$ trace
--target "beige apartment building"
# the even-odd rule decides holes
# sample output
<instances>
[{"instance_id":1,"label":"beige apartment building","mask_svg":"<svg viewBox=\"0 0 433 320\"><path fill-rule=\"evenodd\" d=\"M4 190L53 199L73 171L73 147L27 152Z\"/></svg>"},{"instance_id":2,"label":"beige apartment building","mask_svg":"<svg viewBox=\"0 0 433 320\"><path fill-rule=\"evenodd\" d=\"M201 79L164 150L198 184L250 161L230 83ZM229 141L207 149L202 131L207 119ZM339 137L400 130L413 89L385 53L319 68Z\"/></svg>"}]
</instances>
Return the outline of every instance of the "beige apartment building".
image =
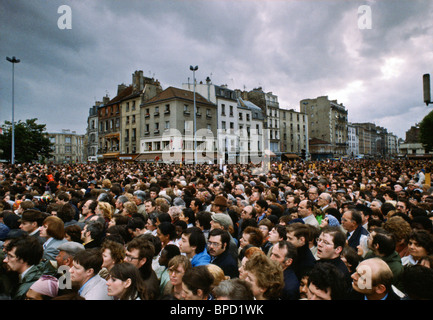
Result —
<instances>
[{"instance_id":1,"label":"beige apartment building","mask_svg":"<svg viewBox=\"0 0 433 320\"><path fill-rule=\"evenodd\" d=\"M85 134L77 134L76 131L72 131L67 129L63 129L62 132L52 132L47 134L51 142L54 144L53 149L52 158L48 159L48 161L59 164L70 163L83 163L87 161L87 153L85 150Z\"/></svg>"},{"instance_id":2,"label":"beige apartment building","mask_svg":"<svg viewBox=\"0 0 433 320\"><path fill-rule=\"evenodd\" d=\"M329 143L331 147L331 153L330 157L341 157L347 155L348 149L348 111L343 104L339 104L336 100L329 100L327 96L323 96L313 99L304 99L300 101L300 111L308 116L308 130L310 139L315 138ZM312 159L316 158L312 152Z\"/></svg>"},{"instance_id":3,"label":"beige apartment building","mask_svg":"<svg viewBox=\"0 0 433 320\"><path fill-rule=\"evenodd\" d=\"M294 158L301 157L303 153L307 154L308 148L308 118L306 114L296 111L293 109L279 109L280 115L280 147L282 155L282 159L286 158L289 159Z\"/></svg>"},{"instance_id":4,"label":"beige apartment building","mask_svg":"<svg viewBox=\"0 0 433 320\"><path fill-rule=\"evenodd\" d=\"M196 130L194 130L194 92L174 87L168 87L156 96L141 104L140 115L140 155L134 159L138 161L186 162L193 163L196 154L198 162L214 163L217 159L216 149L217 145L217 106L197 93L195 94L196 108ZM197 154L195 150L194 131L197 131Z\"/></svg>"}]
</instances>

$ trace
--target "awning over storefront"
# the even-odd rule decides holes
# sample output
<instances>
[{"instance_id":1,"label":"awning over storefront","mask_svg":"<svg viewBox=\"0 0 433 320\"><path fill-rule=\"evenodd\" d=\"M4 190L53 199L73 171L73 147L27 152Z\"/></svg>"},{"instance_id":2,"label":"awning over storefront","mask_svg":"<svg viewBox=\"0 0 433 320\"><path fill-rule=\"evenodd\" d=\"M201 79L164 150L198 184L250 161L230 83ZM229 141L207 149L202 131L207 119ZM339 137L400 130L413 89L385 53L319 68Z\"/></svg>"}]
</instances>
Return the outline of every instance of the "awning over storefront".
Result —
<instances>
[{"instance_id":1,"label":"awning over storefront","mask_svg":"<svg viewBox=\"0 0 433 320\"><path fill-rule=\"evenodd\" d=\"M297 154L291 153L284 153L283 156L288 159L298 159L300 158Z\"/></svg>"},{"instance_id":2,"label":"awning over storefront","mask_svg":"<svg viewBox=\"0 0 433 320\"><path fill-rule=\"evenodd\" d=\"M103 158L106 159L117 159L120 154L121 153L118 152L114 153L109 153L103 154Z\"/></svg>"},{"instance_id":3,"label":"awning over storefront","mask_svg":"<svg viewBox=\"0 0 433 320\"><path fill-rule=\"evenodd\" d=\"M111 138L118 138L120 137L120 133L109 133L111 134L107 134L102 137L107 139Z\"/></svg>"}]
</instances>

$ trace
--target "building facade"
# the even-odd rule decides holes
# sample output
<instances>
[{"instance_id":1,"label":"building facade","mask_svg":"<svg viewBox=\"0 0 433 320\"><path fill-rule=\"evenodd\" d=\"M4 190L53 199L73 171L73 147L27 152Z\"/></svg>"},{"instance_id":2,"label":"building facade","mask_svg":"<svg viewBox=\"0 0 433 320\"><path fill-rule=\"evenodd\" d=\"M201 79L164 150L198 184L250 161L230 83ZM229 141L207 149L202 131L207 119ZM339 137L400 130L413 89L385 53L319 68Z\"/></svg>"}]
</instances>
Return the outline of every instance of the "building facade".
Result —
<instances>
[{"instance_id":1,"label":"building facade","mask_svg":"<svg viewBox=\"0 0 433 320\"><path fill-rule=\"evenodd\" d=\"M140 137L140 153L135 161L152 161L179 162L183 161L193 163L196 155L198 163L205 161L214 163L217 158L216 151L217 123L215 120L217 116L217 106L197 93L195 95L196 111L196 130L194 130L194 93L190 91L173 87L169 87L151 99L141 104L140 115L141 128ZM194 132L196 132L197 142L197 149L195 149Z\"/></svg>"},{"instance_id":2,"label":"building facade","mask_svg":"<svg viewBox=\"0 0 433 320\"><path fill-rule=\"evenodd\" d=\"M308 124L308 118L306 114L296 111L293 109L281 109L279 110L280 118L280 148L282 155L282 159L287 158L297 158L292 155L300 157L304 154L307 155L309 150Z\"/></svg>"},{"instance_id":3,"label":"building facade","mask_svg":"<svg viewBox=\"0 0 433 320\"><path fill-rule=\"evenodd\" d=\"M332 157L339 157L346 156L348 152L348 111L343 104L337 103L337 100L329 100L327 96L323 96L313 99L304 99L300 101L300 111L308 116L308 123L309 137L325 141L330 143L332 152Z\"/></svg>"},{"instance_id":4,"label":"building facade","mask_svg":"<svg viewBox=\"0 0 433 320\"><path fill-rule=\"evenodd\" d=\"M85 143L86 135L82 134L77 134L76 131L72 131L67 129L63 129L62 132L51 132L47 134L51 142L54 144L52 148L53 148L52 158L48 159L48 161L58 164L75 163L83 163L87 161L87 153L85 149Z\"/></svg>"}]
</instances>

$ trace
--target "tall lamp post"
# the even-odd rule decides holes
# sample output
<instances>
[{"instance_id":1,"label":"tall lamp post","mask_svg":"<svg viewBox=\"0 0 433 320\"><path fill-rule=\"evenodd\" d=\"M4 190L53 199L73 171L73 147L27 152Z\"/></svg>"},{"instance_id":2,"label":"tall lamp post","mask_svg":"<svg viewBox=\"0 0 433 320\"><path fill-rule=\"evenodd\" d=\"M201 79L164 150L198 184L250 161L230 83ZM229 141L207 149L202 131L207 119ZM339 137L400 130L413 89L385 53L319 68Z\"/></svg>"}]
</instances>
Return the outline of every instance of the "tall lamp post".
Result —
<instances>
[{"instance_id":1,"label":"tall lamp post","mask_svg":"<svg viewBox=\"0 0 433 320\"><path fill-rule=\"evenodd\" d=\"M194 93L193 97L194 103L194 129L193 127L194 135L194 163L196 166L197 162L197 147L196 130L197 132L196 123L196 96L195 91L196 87L195 72L196 71L198 70L198 66L192 67L194 66L190 66L190 70L193 71L193 83Z\"/></svg>"},{"instance_id":2,"label":"tall lamp post","mask_svg":"<svg viewBox=\"0 0 433 320\"><path fill-rule=\"evenodd\" d=\"M15 55L12 58L6 57L6 60L12 63L12 147L11 160L11 164L15 164L15 132L14 113L14 66L15 64L20 62L20 59L16 59Z\"/></svg>"}]
</instances>

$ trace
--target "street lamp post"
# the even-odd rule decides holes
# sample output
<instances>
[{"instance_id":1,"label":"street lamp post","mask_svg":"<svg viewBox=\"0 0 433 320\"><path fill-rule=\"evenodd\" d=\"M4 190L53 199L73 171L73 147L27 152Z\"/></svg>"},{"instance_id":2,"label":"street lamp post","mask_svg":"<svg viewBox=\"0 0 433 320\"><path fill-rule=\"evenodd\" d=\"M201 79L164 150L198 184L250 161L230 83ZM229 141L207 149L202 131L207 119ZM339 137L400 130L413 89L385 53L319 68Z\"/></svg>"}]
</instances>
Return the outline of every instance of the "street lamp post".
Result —
<instances>
[{"instance_id":1,"label":"street lamp post","mask_svg":"<svg viewBox=\"0 0 433 320\"><path fill-rule=\"evenodd\" d=\"M193 127L194 135L194 163L196 166L197 162L197 147L196 130L197 132L196 123L196 96L195 91L196 87L195 72L196 71L198 70L198 66L192 67L194 66L190 66L190 70L193 71L193 87L194 92L193 96L194 104L194 129Z\"/></svg>"},{"instance_id":2,"label":"street lamp post","mask_svg":"<svg viewBox=\"0 0 433 320\"><path fill-rule=\"evenodd\" d=\"M11 164L14 164L15 162L15 132L14 113L14 67L15 63L19 63L20 61L20 59L16 59L16 57L14 55L12 58L6 57L6 60L12 63L12 147L11 160Z\"/></svg>"}]
</instances>

